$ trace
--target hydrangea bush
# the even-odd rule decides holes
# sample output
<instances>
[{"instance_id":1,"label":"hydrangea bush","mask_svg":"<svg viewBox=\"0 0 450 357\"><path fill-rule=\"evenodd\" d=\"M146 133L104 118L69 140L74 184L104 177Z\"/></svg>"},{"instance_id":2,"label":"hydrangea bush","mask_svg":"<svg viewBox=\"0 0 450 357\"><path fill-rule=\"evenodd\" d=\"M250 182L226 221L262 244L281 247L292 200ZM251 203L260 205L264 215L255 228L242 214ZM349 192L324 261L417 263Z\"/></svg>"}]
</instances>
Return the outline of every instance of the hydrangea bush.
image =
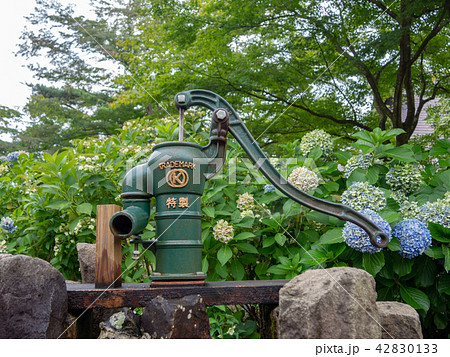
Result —
<instances>
[{"instance_id":1,"label":"hydrangea bush","mask_svg":"<svg viewBox=\"0 0 450 357\"><path fill-rule=\"evenodd\" d=\"M420 313L425 337L449 337L450 256L449 210L450 200L450 140L438 140L427 150L411 145L396 147L394 141L399 129L384 131L376 129L372 132L359 131L355 134L352 148L335 146L331 137L319 131L308 134L298 143L284 146L285 154L275 162L294 162L286 169L286 178L299 189L331 202L349 204L379 224L392 239L386 249L373 248L361 228L327 215L310 210L288 199L271 185L254 179L256 173L240 159L246 156L235 142L229 140L228 159L221 174L206 182L202 203L202 235L203 249L202 268L210 280L290 279L309 269L348 266L364 269L376 277L378 300L394 300L408 303ZM0 165L0 218L0 252L27 254L47 259L69 279L79 279L76 242L94 242L97 204L120 204L121 181L127 169L147 161L153 146L157 143L177 139L177 119L171 117L159 122L147 118L128 122L119 133L110 137L74 141L72 148L51 154L20 153L12 155L5 153ZM257 319L242 310L211 308L212 328L217 338L258 337ZM133 247L124 242L123 248L124 282L146 282L156 262L152 252L146 252L136 263L132 258ZM187 140L207 144L207 126L187 127ZM142 237L146 239L155 237L153 209L149 224ZM394 183L397 168L399 172L401 185ZM414 173L410 178L403 174L407 171ZM238 167L230 167L233 160ZM185 120L188 125L196 120Z\"/></svg>"}]
</instances>

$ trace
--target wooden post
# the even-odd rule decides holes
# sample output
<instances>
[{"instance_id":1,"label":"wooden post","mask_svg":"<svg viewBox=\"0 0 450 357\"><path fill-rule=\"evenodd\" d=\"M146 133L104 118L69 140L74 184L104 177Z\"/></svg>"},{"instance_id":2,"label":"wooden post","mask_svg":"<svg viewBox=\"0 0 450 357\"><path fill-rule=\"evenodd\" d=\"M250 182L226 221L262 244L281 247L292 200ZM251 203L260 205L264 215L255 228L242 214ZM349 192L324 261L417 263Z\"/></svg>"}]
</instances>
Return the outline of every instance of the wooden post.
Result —
<instances>
[{"instance_id":1,"label":"wooden post","mask_svg":"<svg viewBox=\"0 0 450 357\"><path fill-rule=\"evenodd\" d=\"M122 279L121 280L122 268L122 251L121 240L113 235L110 230L109 223L111 216L122 209L120 206L113 204L107 205L97 205L97 219L96 242L96 263L95 288L103 288L112 287L116 288L121 287Z\"/></svg>"}]
</instances>

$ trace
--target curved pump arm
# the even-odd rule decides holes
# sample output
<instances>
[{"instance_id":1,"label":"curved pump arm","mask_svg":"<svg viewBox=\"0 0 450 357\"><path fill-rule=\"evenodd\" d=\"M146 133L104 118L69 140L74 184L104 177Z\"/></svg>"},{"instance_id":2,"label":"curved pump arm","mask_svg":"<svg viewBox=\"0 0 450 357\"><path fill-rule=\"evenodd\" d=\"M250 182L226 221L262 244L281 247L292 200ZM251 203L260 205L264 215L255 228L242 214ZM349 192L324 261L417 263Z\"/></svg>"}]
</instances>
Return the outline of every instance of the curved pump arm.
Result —
<instances>
[{"instance_id":1,"label":"curved pump arm","mask_svg":"<svg viewBox=\"0 0 450 357\"><path fill-rule=\"evenodd\" d=\"M310 195L298 189L287 181L271 164L239 117L237 113L227 101L215 93L205 90L197 89L179 93L175 97L175 105L184 110L194 106L200 106L205 107L216 112L220 109L225 109L229 115L229 130L243 148L255 165L273 185L286 195L295 201L311 209L327 214L331 215L343 220L349 221L363 228L368 234L372 245L379 248L383 248L387 246L389 242L388 235L374 223L362 214L344 205L323 200Z\"/></svg>"},{"instance_id":2,"label":"curved pump arm","mask_svg":"<svg viewBox=\"0 0 450 357\"><path fill-rule=\"evenodd\" d=\"M214 176L220 171L224 164L226 156L227 142L227 136L229 128L229 121L230 115L228 111L217 105L217 109L213 113L211 122L209 143L202 149L206 157L210 159L205 175L205 179L208 180ZM178 109L183 112L189 107L185 105L187 97L182 94L178 94L175 98L175 102Z\"/></svg>"}]
</instances>

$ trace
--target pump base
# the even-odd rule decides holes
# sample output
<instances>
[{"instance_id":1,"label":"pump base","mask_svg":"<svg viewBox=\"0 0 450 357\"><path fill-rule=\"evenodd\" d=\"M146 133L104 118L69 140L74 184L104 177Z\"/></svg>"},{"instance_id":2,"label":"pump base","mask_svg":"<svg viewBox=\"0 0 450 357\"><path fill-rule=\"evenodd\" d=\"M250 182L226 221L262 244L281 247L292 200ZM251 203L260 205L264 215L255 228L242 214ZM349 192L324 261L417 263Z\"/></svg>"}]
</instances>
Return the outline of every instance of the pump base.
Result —
<instances>
[{"instance_id":1,"label":"pump base","mask_svg":"<svg viewBox=\"0 0 450 357\"><path fill-rule=\"evenodd\" d=\"M161 273L155 272L150 275L150 280L151 278L152 282L159 281L188 281L205 280L207 275L200 271L196 273Z\"/></svg>"},{"instance_id":2,"label":"pump base","mask_svg":"<svg viewBox=\"0 0 450 357\"><path fill-rule=\"evenodd\" d=\"M178 280L164 281L160 280L162 281L152 281L150 285L150 287L161 287L168 286L166 287L181 286L190 286L194 285L197 286L201 285L205 285L205 280Z\"/></svg>"}]
</instances>

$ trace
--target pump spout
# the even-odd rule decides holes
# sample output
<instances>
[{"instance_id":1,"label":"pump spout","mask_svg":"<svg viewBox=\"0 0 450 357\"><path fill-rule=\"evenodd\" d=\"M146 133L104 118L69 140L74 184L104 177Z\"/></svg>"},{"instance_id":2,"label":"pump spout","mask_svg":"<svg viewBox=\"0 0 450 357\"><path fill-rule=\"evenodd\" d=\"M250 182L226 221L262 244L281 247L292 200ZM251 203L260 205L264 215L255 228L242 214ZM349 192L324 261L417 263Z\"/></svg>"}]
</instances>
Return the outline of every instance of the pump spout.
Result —
<instances>
[{"instance_id":1,"label":"pump spout","mask_svg":"<svg viewBox=\"0 0 450 357\"><path fill-rule=\"evenodd\" d=\"M110 220L110 228L112 233L118 238L125 239L133 235L136 235L144 230L148 223L150 214L150 199L152 195L150 186L147 181L147 165L143 164L135 167L128 172L123 181L122 188L123 210L114 214Z\"/></svg>"}]
</instances>

